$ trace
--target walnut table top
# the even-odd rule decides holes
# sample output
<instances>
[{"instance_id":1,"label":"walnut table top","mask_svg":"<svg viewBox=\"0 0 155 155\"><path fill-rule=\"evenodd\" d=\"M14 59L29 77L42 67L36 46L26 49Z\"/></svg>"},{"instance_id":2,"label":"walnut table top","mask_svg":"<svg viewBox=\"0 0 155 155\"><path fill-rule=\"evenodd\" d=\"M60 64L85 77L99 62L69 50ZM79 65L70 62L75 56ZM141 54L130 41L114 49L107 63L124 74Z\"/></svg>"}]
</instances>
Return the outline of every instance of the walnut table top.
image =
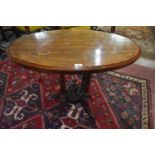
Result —
<instances>
[{"instance_id":1,"label":"walnut table top","mask_svg":"<svg viewBox=\"0 0 155 155\"><path fill-rule=\"evenodd\" d=\"M57 30L44 32L40 32L23 36L17 39L10 45L8 50L8 54L13 61L22 65L29 67L43 70L47 71L60 72L72 73L89 72L98 72L117 68L122 67L129 64L134 62L140 55L140 50L139 46L129 39L119 35L108 33L90 30L73 30Z\"/></svg>"}]
</instances>

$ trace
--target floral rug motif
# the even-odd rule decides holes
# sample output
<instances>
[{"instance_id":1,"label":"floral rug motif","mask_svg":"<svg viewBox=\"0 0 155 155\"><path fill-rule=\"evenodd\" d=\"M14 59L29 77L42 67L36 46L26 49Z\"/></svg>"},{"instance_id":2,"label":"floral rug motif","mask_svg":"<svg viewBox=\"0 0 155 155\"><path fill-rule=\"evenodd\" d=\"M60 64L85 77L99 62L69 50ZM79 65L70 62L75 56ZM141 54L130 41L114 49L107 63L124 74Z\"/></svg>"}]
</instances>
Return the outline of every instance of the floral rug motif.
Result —
<instances>
[{"instance_id":1,"label":"floral rug motif","mask_svg":"<svg viewBox=\"0 0 155 155\"><path fill-rule=\"evenodd\" d=\"M0 128L36 128L40 129L44 128L49 129L61 129L63 128L68 129L72 128L76 129L81 128L79 129L95 128L84 109L83 108L80 103L74 105L69 103L61 103L60 99L55 99L52 97L54 93L59 93L60 89L59 80L59 74L50 74L42 73L26 69L14 63L9 60L5 60L0 62ZM150 128L150 103L148 87L148 81L144 79L140 79L136 77L133 77L112 71L98 74L94 74L92 78L89 91L91 95L87 103L91 110L95 118L96 126L101 129L136 128Z\"/></svg>"},{"instance_id":2,"label":"floral rug motif","mask_svg":"<svg viewBox=\"0 0 155 155\"><path fill-rule=\"evenodd\" d=\"M148 85L146 80L122 74L115 72L108 71L107 73L97 75L97 78L103 91L107 97L108 101L112 108L115 112L116 115L119 120L120 124L123 128L148 128L149 126L149 122L148 118L149 114L149 107L150 109L148 102L149 97L147 92L148 88Z\"/></svg>"}]
</instances>

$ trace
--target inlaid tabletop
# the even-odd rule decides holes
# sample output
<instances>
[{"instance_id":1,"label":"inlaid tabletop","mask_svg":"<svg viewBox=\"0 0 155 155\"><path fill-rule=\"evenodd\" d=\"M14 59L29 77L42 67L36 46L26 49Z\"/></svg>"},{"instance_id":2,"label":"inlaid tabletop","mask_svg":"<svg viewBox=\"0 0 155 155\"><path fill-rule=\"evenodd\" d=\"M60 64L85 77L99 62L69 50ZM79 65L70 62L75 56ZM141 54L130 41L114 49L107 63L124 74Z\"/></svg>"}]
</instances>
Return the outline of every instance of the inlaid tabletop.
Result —
<instances>
[{"instance_id":1,"label":"inlaid tabletop","mask_svg":"<svg viewBox=\"0 0 155 155\"><path fill-rule=\"evenodd\" d=\"M119 68L134 62L140 55L140 50L139 46L129 39L122 36L110 33L96 31L90 30L75 30L57 30L44 32L40 32L23 36L17 39L12 43L8 49L8 54L13 61L22 65L29 67L51 71L64 72L71 72L75 73L80 72L95 72L104 71L110 69Z\"/></svg>"}]
</instances>

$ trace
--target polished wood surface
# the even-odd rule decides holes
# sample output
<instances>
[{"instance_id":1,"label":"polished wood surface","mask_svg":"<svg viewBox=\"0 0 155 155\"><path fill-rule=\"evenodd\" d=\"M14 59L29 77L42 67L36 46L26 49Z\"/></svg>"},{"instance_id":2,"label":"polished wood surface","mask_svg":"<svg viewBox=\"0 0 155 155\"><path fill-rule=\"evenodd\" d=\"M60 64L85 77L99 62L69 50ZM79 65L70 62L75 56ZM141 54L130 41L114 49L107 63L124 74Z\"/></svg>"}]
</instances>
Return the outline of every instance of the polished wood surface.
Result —
<instances>
[{"instance_id":1,"label":"polished wood surface","mask_svg":"<svg viewBox=\"0 0 155 155\"><path fill-rule=\"evenodd\" d=\"M67 72L71 73L84 72L97 72L121 67L129 64L135 61L140 55L140 50L139 46L132 41L127 38L114 34L89 30L73 30L58 30L45 32L41 32L27 35L15 40L10 46L8 50L8 54L12 60L18 63L29 67L46 70L46 71Z\"/></svg>"}]
</instances>

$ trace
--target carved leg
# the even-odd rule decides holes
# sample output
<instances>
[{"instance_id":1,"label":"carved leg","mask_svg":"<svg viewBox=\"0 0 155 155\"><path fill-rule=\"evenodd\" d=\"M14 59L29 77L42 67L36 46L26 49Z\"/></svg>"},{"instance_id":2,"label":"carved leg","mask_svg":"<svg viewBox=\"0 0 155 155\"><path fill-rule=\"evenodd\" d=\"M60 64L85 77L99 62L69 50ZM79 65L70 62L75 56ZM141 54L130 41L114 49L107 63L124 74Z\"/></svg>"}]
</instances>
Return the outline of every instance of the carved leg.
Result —
<instances>
[{"instance_id":1,"label":"carved leg","mask_svg":"<svg viewBox=\"0 0 155 155\"><path fill-rule=\"evenodd\" d=\"M62 104L64 103L65 105L66 101L67 101L72 104L80 103L88 115L90 120L94 127L95 129L96 127L95 120L93 115L88 105L87 104L87 100L90 95L89 94L89 89L91 77L91 74L85 74L83 75L81 85L77 84L77 82L74 77L72 79L69 83L69 84L65 86L65 76L64 74L60 74L60 82L61 90L59 96Z\"/></svg>"},{"instance_id":2,"label":"carved leg","mask_svg":"<svg viewBox=\"0 0 155 155\"><path fill-rule=\"evenodd\" d=\"M90 111L91 110L87 110L89 109L86 105L86 100L88 99L89 95L89 90L91 75L89 74L84 74L82 78L82 81L81 86L78 85L76 80L74 78L70 81L68 87L67 85L65 89L65 82L64 75L61 75L61 83L60 81L61 87L61 94L64 94L67 101L68 101L73 104L80 103L78 102L82 103L82 105L87 113L91 116L89 117L93 117L93 116Z\"/></svg>"},{"instance_id":3,"label":"carved leg","mask_svg":"<svg viewBox=\"0 0 155 155\"><path fill-rule=\"evenodd\" d=\"M60 74L60 83L61 89L60 94L64 94L65 92L65 75L64 74Z\"/></svg>"},{"instance_id":4,"label":"carved leg","mask_svg":"<svg viewBox=\"0 0 155 155\"><path fill-rule=\"evenodd\" d=\"M75 103L80 102L80 103L88 115L89 117L89 119L92 124L94 128L97 128L94 117L87 103L88 98L90 97L89 92L90 83L91 79L91 74L83 74L81 85L82 86L78 86L76 81L74 78L71 82L70 85L65 91L66 99L70 101L70 102L74 104Z\"/></svg>"},{"instance_id":5,"label":"carved leg","mask_svg":"<svg viewBox=\"0 0 155 155\"><path fill-rule=\"evenodd\" d=\"M91 96L89 94L89 90L91 78L91 74L84 74L82 80L82 90L83 90L85 94L85 98L84 96L83 100L81 100L81 104L85 110L86 112L89 116L90 120L93 124L95 127L96 128L95 120L93 115L88 105L87 104L87 99Z\"/></svg>"},{"instance_id":6,"label":"carved leg","mask_svg":"<svg viewBox=\"0 0 155 155\"><path fill-rule=\"evenodd\" d=\"M59 77L60 83L60 90L59 94L55 93L52 93L51 96L53 99L57 99L61 98L61 101L64 100L65 88L65 75L64 74L60 74L60 79Z\"/></svg>"},{"instance_id":7,"label":"carved leg","mask_svg":"<svg viewBox=\"0 0 155 155\"><path fill-rule=\"evenodd\" d=\"M67 87L66 85L65 94L66 99L69 101L69 102L74 104L80 102L81 100L82 97L83 99L83 94L84 96L82 89L81 91L81 86L77 84L77 82L75 78L73 76L70 82L69 80Z\"/></svg>"},{"instance_id":8,"label":"carved leg","mask_svg":"<svg viewBox=\"0 0 155 155\"><path fill-rule=\"evenodd\" d=\"M84 74L82 78L82 82L81 85L82 89L85 93L89 93L89 89L91 77L91 74Z\"/></svg>"},{"instance_id":9,"label":"carved leg","mask_svg":"<svg viewBox=\"0 0 155 155\"><path fill-rule=\"evenodd\" d=\"M116 30L116 26L111 26L111 33L114 33Z\"/></svg>"},{"instance_id":10,"label":"carved leg","mask_svg":"<svg viewBox=\"0 0 155 155\"><path fill-rule=\"evenodd\" d=\"M3 40L7 42L8 40L8 38L6 34L5 33L5 32L1 26L0 25L0 30L2 37Z\"/></svg>"}]
</instances>

